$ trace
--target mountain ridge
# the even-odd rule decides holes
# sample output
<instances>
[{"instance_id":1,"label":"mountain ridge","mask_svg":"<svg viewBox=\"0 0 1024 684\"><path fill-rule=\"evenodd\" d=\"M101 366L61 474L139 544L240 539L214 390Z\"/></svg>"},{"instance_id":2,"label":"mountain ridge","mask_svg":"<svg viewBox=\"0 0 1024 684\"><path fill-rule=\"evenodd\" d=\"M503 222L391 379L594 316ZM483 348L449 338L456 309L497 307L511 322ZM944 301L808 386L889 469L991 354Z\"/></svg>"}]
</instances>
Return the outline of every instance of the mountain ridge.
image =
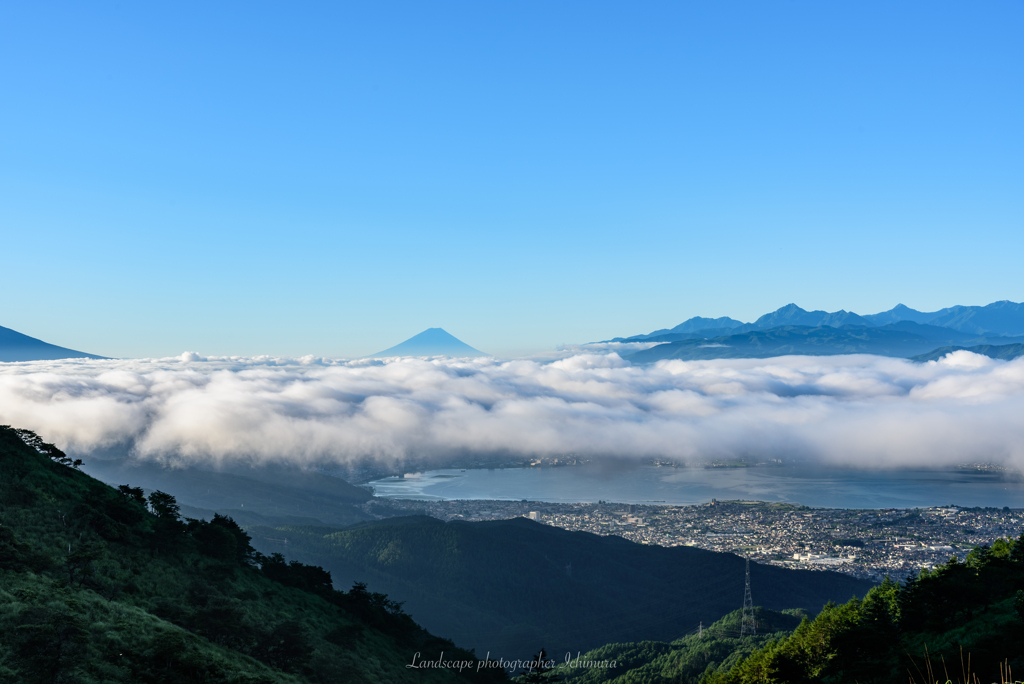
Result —
<instances>
[{"instance_id":1,"label":"mountain ridge","mask_svg":"<svg viewBox=\"0 0 1024 684\"><path fill-rule=\"evenodd\" d=\"M964 339L964 333L943 328L904 321L877 327L844 325L840 327L781 326L760 330L752 330L719 337L690 339L668 342L623 356L632 363L645 364L668 359L699 360L730 358L766 358L789 355L810 355L867 354L905 358L927 354L940 347L988 345L994 340L1003 340L1007 343L1024 342L1024 338L980 338Z\"/></svg>"},{"instance_id":2,"label":"mountain ridge","mask_svg":"<svg viewBox=\"0 0 1024 684\"><path fill-rule=\"evenodd\" d=\"M719 337L723 327L736 333L767 329L784 325L795 325L813 327L827 326L837 328L846 325L877 327L905 321L936 326L974 335L991 337L1024 335L1024 303L1017 303L1007 300L1000 300L984 306L970 306L958 305L931 312L920 312L901 303L889 310L875 314L861 315L844 310L832 312L805 310L792 302L760 317L752 323L742 323L729 317L713 318L694 317L672 328L664 328L645 334L613 338L604 342L678 341L684 337L669 339L669 335L694 334L713 329ZM724 321L732 322L727 325L719 324Z\"/></svg>"}]
</instances>

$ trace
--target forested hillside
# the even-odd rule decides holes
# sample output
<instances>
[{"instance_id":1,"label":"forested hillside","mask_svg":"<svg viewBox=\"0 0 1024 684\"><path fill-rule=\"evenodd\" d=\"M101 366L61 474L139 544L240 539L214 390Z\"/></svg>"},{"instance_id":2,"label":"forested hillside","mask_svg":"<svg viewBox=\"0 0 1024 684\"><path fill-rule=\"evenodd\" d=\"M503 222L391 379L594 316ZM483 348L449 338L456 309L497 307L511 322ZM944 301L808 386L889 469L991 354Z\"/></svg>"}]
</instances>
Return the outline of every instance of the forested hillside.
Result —
<instances>
[{"instance_id":1,"label":"forested hillside","mask_svg":"<svg viewBox=\"0 0 1024 684\"><path fill-rule=\"evenodd\" d=\"M707 678L703 684L749 684L773 682L802 682L882 684L953 682L1017 682L1024 674L1024 534L1017 540L999 540L990 547L977 547L963 563L952 557L948 563L910 578L903 585L889 580L871 590L863 598L829 606L812 621L805 621L792 635L761 648L728 671L722 669Z\"/></svg>"},{"instance_id":2,"label":"forested hillside","mask_svg":"<svg viewBox=\"0 0 1024 684\"><path fill-rule=\"evenodd\" d=\"M32 433L0 425L0 681L29 684L63 682L199 683L414 682L500 681L506 678L501 669L415 670L405 667L417 652L421 661L441 656L476 662L472 655L424 631L392 601L357 584L347 592L333 590L330 572L253 551L247 534L229 518L218 516L207 522L181 519L174 496L154 491L147 499L140 488L123 485L117 490L78 471L79 464Z\"/></svg>"},{"instance_id":3,"label":"forested hillside","mask_svg":"<svg viewBox=\"0 0 1024 684\"><path fill-rule=\"evenodd\" d=\"M637 544L618 537L567 531L521 518L486 522L446 522L422 516L386 519L342 529L307 526L248 527L254 544L265 553L286 549L289 557L328 568L339 582L365 581L370 588L404 602L409 615L432 632L484 654L509 658L532 654L542 646L552 653L585 650L611 642L676 639L702 622L709 625L742 604L745 566L739 556L685 547L670 548ZM837 573L793 570L752 563L751 572L755 601L772 609L802 608L815 615L825 603L864 594L873 584Z\"/></svg>"},{"instance_id":4,"label":"forested hillside","mask_svg":"<svg viewBox=\"0 0 1024 684\"><path fill-rule=\"evenodd\" d=\"M765 644L787 637L801 622L806 613L798 610L778 612L756 607L754 611L756 635L741 635L742 610L738 610L673 642L646 642L610 644L583 654L573 654L568 663L563 660L556 669L566 684L697 684L702 678L719 669L727 671L737 662ZM612 662L616 667L607 667Z\"/></svg>"}]
</instances>

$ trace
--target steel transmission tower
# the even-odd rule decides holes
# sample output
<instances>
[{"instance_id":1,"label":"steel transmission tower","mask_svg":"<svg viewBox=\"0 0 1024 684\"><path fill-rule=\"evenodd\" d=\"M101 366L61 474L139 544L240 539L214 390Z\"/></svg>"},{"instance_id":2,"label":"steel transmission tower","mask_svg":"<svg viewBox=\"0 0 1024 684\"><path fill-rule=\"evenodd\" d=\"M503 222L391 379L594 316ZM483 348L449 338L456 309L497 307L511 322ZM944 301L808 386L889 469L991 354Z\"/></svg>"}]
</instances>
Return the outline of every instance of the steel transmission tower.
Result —
<instances>
[{"instance_id":1,"label":"steel transmission tower","mask_svg":"<svg viewBox=\"0 0 1024 684\"><path fill-rule=\"evenodd\" d=\"M744 599L743 605L741 627L741 636L756 635L756 624L754 612L750 584L750 579L749 558L746 561L746 573Z\"/></svg>"}]
</instances>

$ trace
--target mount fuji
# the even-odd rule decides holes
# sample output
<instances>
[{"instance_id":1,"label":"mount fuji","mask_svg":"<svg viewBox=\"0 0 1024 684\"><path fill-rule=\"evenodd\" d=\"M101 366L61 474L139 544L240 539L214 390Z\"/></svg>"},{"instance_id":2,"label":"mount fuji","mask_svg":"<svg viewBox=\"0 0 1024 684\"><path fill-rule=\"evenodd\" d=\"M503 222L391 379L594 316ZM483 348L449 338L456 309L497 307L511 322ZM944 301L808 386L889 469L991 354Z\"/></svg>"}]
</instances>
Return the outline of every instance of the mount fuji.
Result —
<instances>
[{"instance_id":1,"label":"mount fuji","mask_svg":"<svg viewBox=\"0 0 1024 684\"><path fill-rule=\"evenodd\" d=\"M427 356L475 357L488 355L464 343L441 328L430 328L393 347L372 355L372 357Z\"/></svg>"}]
</instances>

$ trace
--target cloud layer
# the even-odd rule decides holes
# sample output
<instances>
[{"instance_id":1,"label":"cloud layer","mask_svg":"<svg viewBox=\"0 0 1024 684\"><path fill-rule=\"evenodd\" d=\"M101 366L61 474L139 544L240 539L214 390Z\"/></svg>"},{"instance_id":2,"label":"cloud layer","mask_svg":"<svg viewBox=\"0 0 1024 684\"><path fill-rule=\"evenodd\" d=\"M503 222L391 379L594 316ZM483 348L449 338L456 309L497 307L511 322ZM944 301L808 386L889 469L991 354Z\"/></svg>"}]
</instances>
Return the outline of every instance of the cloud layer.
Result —
<instances>
[{"instance_id":1,"label":"cloud layer","mask_svg":"<svg viewBox=\"0 0 1024 684\"><path fill-rule=\"evenodd\" d=\"M204 358L192 353L169 359L43 362L0 364L0 422L30 428L76 454L114 446L127 446L141 457L198 460L239 459L342 462L360 458L397 459L474 452L544 455L572 453L589 456L664 457L695 460L738 456L800 458L870 467L940 465L984 460L1024 469L1024 358L1007 363L961 351L925 365L876 356L795 357L662 363L647 367L632 366L613 352L590 349L564 352L558 360L404 359L340 361L312 358Z\"/></svg>"}]
</instances>

